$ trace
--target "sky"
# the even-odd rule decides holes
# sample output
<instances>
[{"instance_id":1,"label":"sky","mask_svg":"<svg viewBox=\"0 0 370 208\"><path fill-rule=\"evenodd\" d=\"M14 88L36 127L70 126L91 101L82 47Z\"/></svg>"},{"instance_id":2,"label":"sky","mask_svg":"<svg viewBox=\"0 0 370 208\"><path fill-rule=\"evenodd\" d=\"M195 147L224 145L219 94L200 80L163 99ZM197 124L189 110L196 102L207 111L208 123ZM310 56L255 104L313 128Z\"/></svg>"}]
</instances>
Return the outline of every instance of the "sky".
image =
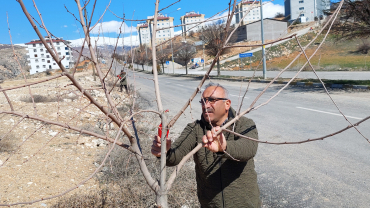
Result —
<instances>
[{"instance_id":1,"label":"sky","mask_svg":"<svg viewBox=\"0 0 370 208\"><path fill-rule=\"evenodd\" d=\"M83 37L83 32L78 21L71 13L78 17L77 7L74 0L34 0L49 31L58 37L77 43ZM115 16L112 12L121 17L125 14L125 19L143 19L153 15L154 11L155 0L111 0L109 9L103 17L101 23L92 32L92 37L95 36L95 40L103 41L103 38L98 38L99 28L104 31L104 41L113 44L118 36L121 19ZM38 39L38 36L25 16L19 3L15 0L1 0L4 1L0 9L0 44L10 44L10 39L7 22L7 14L8 12L9 23L13 44L19 44L26 43L34 39ZM181 0L180 2L160 12L174 18L174 25L180 24L180 16L184 15L186 12L193 11L205 14L205 18L211 17L220 11L227 8L229 0L216 0L212 1L206 0ZM278 12L284 13L284 0L276 0L264 6L264 17L272 17ZM97 22L110 2L109 0L97 0L94 15L92 21L92 25ZM122 28L123 37L127 37L123 40L127 42L131 40L129 36L132 28L132 34L136 36L136 24L139 22L130 22L126 21ZM28 12L40 23L40 19L34 6L32 0L23 0ZM161 0L158 8L165 8L177 0ZM88 16L90 16L94 0L91 0L88 6ZM135 36L132 38L134 43L137 38ZM181 30L181 28L176 28L175 32ZM44 36L47 34L42 30ZM264 3L269 1L263 0Z\"/></svg>"}]
</instances>

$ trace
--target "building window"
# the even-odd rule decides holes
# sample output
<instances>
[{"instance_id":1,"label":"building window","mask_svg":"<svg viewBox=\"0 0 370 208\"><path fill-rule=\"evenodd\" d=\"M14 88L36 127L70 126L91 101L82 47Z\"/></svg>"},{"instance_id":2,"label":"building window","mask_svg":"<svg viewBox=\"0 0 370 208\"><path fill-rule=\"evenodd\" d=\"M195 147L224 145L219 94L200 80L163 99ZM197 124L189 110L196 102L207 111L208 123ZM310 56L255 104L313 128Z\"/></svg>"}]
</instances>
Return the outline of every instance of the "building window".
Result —
<instances>
[{"instance_id":1,"label":"building window","mask_svg":"<svg viewBox=\"0 0 370 208\"><path fill-rule=\"evenodd\" d=\"M36 68L39 69L39 65L36 65Z\"/></svg>"},{"instance_id":2,"label":"building window","mask_svg":"<svg viewBox=\"0 0 370 208\"><path fill-rule=\"evenodd\" d=\"M304 0L300 0L299 3L304 3Z\"/></svg>"},{"instance_id":3,"label":"building window","mask_svg":"<svg viewBox=\"0 0 370 208\"><path fill-rule=\"evenodd\" d=\"M37 54L34 54L34 57L38 57Z\"/></svg>"},{"instance_id":4,"label":"building window","mask_svg":"<svg viewBox=\"0 0 370 208\"><path fill-rule=\"evenodd\" d=\"M41 57L44 57L44 54L41 54Z\"/></svg>"},{"instance_id":5,"label":"building window","mask_svg":"<svg viewBox=\"0 0 370 208\"><path fill-rule=\"evenodd\" d=\"M47 55L46 54L46 58L49 58L51 56Z\"/></svg>"},{"instance_id":6,"label":"building window","mask_svg":"<svg viewBox=\"0 0 370 208\"><path fill-rule=\"evenodd\" d=\"M301 14L300 17L304 17L304 14Z\"/></svg>"},{"instance_id":7,"label":"building window","mask_svg":"<svg viewBox=\"0 0 370 208\"><path fill-rule=\"evenodd\" d=\"M37 49L34 49L33 52L37 52Z\"/></svg>"},{"instance_id":8,"label":"building window","mask_svg":"<svg viewBox=\"0 0 370 208\"><path fill-rule=\"evenodd\" d=\"M58 43L57 41L57 45L60 45L59 41Z\"/></svg>"},{"instance_id":9,"label":"building window","mask_svg":"<svg viewBox=\"0 0 370 208\"><path fill-rule=\"evenodd\" d=\"M56 65L56 63L53 63L53 65Z\"/></svg>"},{"instance_id":10,"label":"building window","mask_svg":"<svg viewBox=\"0 0 370 208\"><path fill-rule=\"evenodd\" d=\"M304 10L304 7L300 7L299 10Z\"/></svg>"},{"instance_id":11,"label":"building window","mask_svg":"<svg viewBox=\"0 0 370 208\"><path fill-rule=\"evenodd\" d=\"M40 52L43 52L43 49L40 49Z\"/></svg>"},{"instance_id":12,"label":"building window","mask_svg":"<svg viewBox=\"0 0 370 208\"><path fill-rule=\"evenodd\" d=\"M45 59L42 59L42 62L45 62Z\"/></svg>"},{"instance_id":13,"label":"building window","mask_svg":"<svg viewBox=\"0 0 370 208\"><path fill-rule=\"evenodd\" d=\"M50 63L50 60L47 60L47 63Z\"/></svg>"},{"instance_id":14,"label":"building window","mask_svg":"<svg viewBox=\"0 0 370 208\"><path fill-rule=\"evenodd\" d=\"M39 46L42 46L42 43L40 43Z\"/></svg>"},{"instance_id":15,"label":"building window","mask_svg":"<svg viewBox=\"0 0 370 208\"><path fill-rule=\"evenodd\" d=\"M33 44L33 47L36 47L36 44Z\"/></svg>"},{"instance_id":16,"label":"building window","mask_svg":"<svg viewBox=\"0 0 370 208\"><path fill-rule=\"evenodd\" d=\"M46 68L46 65L43 65L43 68Z\"/></svg>"},{"instance_id":17,"label":"building window","mask_svg":"<svg viewBox=\"0 0 370 208\"><path fill-rule=\"evenodd\" d=\"M39 63L38 59L35 59L36 64L38 61Z\"/></svg>"},{"instance_id":18,"label":"building window","mask_svg":"<svg viewBox=\"0 0 370 208\"><path fill-rule=\"evenodd\" d=\"M67 47L65 47L65 50L69 50L69 48Z\"/></svg>"},{"instance_id":19,"label":"building window","mask_svg":"<svg viewBox=\"0 0 370 208\"><path fill-rule=\"evenodd\" d=\"M70 60L69 56L68 58L67 56L67 60Z\"/></svg>"},{"instance_id":20,"label":"building window","mask_svg":"<svg viewBox=\"0 0 370 208\"><path fill-rule=\"evenodd\" d=\"M61 55L61 52L58 52L59 55Z\"/></svg>"},{"instance_id":21,"label":"building window","mask_svg":"<svg viewBox=\"0 0 370 208\"><path fill-rule=\"evenodd\" d=\"M60 50L60 47L57 47L57 50Z\"/></svg>"},{"instance_id":22,"label":"building window","mask_svg":"<svg viewBox=\"0 0 370 208\"><path fill-rule=\"evenodd\" d=\"M69 52L66 52L66 55L69 55Z\"/></svg>"}]
</instances>

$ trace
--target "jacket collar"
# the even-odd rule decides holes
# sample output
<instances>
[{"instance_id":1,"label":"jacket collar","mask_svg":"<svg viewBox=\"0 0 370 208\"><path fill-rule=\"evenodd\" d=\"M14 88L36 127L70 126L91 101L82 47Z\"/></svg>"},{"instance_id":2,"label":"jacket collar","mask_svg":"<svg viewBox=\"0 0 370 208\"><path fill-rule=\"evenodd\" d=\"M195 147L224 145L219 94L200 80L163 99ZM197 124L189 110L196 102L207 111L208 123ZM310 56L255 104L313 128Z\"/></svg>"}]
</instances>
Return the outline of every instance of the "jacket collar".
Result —
<instances>
[{"instance_id":1,"label":"jacket collar","mask_svg":"<svg viewBox=\"0 0 370 208\"><path fill-rule=\"evenodd\" d=\"M231 106L228 113L228 118L226 122L232 120L235 116L236 112ZM208 123L210 122L207 122L203 116L203 114L201 114L201 122L206 128L207 129L209 130L213 127ZM222 124L223 125L226 123Z\"/></svg>"}]
</instances>

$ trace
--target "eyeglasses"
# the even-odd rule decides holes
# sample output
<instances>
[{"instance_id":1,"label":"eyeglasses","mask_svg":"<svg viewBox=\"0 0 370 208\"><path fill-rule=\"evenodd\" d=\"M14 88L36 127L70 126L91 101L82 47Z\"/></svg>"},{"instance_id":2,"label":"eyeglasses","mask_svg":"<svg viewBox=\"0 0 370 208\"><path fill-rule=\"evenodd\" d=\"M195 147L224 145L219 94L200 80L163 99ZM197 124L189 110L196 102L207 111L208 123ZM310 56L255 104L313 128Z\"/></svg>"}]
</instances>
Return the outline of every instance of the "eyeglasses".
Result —
<instances>
[{"instance_id":1,"label":"eyeglasses","mask_svg":"<svg viewBox=\"0 0 370 208\"><path fill-rule=\"evenodd\" d=\"M203 105L208 102L211 104L213 104L218 101L221 100L229 100L226 98L219 98L205 97L207 98L203 98L198 102L202 105Z\"/></svg>"}]
</instances>

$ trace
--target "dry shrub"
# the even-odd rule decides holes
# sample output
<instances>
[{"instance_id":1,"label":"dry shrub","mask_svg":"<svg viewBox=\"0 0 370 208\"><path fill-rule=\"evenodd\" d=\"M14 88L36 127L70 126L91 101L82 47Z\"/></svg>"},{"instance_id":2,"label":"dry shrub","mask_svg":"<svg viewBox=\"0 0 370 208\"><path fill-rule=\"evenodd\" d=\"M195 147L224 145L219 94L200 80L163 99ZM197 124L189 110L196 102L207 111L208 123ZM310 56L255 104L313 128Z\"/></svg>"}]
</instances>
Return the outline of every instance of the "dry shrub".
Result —
<instances>
[{"instance_id":1,"label":"dry shrub","mask_svg":"<svg viewBox=\"0 0 370 208\"><path fill-rule=\"evenodd\" d=\"M6 137L1 140L0 141L0 153L7 152L11 152L15 150L16 148L16 137L11 133L6 136Z\"/></svg>"},{"instance_id":2,"label":"dry shrub","mask_svg":"<svg viewBox=\"0 0 370 208\"><path fill-rule=\"evenodd\" d=\"M66 99L70 99L72 101L76 100L78 97L75 95L71 96L63 95L58 98L57 96L55 97L46 96L42 95L33 95L34 102L37 103L57 102L63 102L65 98ZM20 100L27 103L32 103L32 99L31 96L24 96L26 97L22 97Z\"/></svg>"},{"instance_id":3,"label":"dry shrub","mask_svg":"<svg viewBox=\"0 0 370 208\"><path fill-rule=\"evenodd\" d=\"M365 42L360 45L359 46L357 50L357 52L364 54L368 54L368 52L370 49L370 44Z\"/></svg>"}]
</instances>

